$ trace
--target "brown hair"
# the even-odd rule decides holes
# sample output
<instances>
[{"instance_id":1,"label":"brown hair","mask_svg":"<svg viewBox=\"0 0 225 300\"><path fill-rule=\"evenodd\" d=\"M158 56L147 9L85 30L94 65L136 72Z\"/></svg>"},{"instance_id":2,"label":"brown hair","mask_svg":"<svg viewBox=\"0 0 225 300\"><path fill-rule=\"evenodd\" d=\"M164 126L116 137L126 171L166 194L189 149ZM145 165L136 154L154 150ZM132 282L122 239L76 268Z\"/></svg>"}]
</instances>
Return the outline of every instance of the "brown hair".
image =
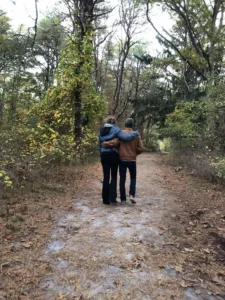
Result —
<instances>
[{"instance_id":1,"label":"brown hair","mask_svg":"<svg viewBox=\"0 0 225 300\"><path fill-rule=\"evenodd\" d=\"M116 124L116 120L115 117L111 116L108 116L106 120L106 123L111 124Z\"/></svg>"}]
</instances>

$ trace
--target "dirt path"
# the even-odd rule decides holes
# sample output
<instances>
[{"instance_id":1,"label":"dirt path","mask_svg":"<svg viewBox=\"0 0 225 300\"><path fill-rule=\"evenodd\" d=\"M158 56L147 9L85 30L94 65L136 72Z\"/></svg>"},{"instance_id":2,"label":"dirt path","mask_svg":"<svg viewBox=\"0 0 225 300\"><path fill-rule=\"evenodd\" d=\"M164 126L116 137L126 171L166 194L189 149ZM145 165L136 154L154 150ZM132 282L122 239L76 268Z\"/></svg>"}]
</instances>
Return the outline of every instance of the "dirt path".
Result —
<instances>
[{"instance_id":1,"label":"dirt path","mask_svg":"<svg viewBox=\"0 0 225 300\"><path fill-rule=\"evenodd\" d=\"M131 204L112 206L103 206L100 199L101 191L101 167L98 163L92 168L85 182L86 191L79 195L73 195L73 204L69 213L57 216L52 234L41 260L50 262L50 272L40 281L39 288L32 292L33 299L116 299L120 300L174 299L225 299L225 296L213 295L201 277L197 272L189 281L183 279L185 260L192 251L189 244L180 248L181 256L175 256L177 245L172 238L167 222L167 217L176 218L176 211L180 209L178 202L180 196L174 192L180 181L180 175L175 174L171 167L162 166L160 155L144 154L138 160L137 202L135 206ZM179 231L179 226L174 225L171 229ZM175 240L180 236L175 233Z\"/></svg>"}]
</instances>

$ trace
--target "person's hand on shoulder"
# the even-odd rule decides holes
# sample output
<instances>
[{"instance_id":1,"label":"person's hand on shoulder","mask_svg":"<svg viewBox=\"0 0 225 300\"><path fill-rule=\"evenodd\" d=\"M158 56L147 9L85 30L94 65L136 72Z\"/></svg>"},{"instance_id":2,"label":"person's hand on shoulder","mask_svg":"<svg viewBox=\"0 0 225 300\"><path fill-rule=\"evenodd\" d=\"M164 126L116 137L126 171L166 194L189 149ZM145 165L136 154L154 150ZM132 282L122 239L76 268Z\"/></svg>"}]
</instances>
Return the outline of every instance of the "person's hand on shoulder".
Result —
<instances>
[{"instance_id":1,"label":"person's hand on shoulder","mask_svg":"<svg viewBox=\"0 0 225 300\"><path fill-rule=\"evenodd\" d=\"M140 136L139 130L138 132L137 130L133 132L137 133L136 134L136 136Z\"/></svg>"}]
</instances>

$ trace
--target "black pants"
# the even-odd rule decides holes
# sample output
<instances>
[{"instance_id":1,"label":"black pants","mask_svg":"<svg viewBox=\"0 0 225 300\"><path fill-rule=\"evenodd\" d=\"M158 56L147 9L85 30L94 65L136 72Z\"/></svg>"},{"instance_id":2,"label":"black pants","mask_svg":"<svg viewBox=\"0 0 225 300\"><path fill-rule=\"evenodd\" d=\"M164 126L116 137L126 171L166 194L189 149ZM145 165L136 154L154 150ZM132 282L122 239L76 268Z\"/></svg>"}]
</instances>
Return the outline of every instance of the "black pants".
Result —
<instances>
[{"instance_id":1,"label":"black pants","mask_svg":"<svg viewBox=\"0 0 225 300\"><path fill-rule=\"evenodd\" d=\"M102 154L101 157L101 161L103 169L103 180L102 195L103 203L115 202L116 201L117 193L117 174L118 170L119 158L118 154L115 152L111 152L113 153ZM110 178L111 176L111 180L110 182Z\"/></svg>"}]
</instances>

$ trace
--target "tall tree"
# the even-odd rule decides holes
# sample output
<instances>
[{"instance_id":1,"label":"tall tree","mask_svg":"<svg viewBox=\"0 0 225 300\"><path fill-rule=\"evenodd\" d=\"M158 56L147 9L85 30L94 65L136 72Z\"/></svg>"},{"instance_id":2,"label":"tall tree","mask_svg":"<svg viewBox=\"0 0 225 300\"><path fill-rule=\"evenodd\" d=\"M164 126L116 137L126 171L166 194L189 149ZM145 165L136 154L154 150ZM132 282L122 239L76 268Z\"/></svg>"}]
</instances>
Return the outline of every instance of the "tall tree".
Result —
<instances>
[{"instance_id":1,"label":"tall tree","mask_svg":"<svg viewBox=\"0 0 225 300\"><path fill-rule=\"evenodd\" d=\"M119 106L121 91L124 79L124 75L126 63L127 58L132 47L136 44L135 37L140 29L140 25L143 23L140 19L142 11L135 1L131 0L121 0L121 4L119 12L120 16L120 21L119 25L120 25L123 31L122 35L119 39L118 44L118 58L117 67L114 73L116 83L113 98L112 105L110 111L112 115L115 115Z\"/></svg>"},{"instance_id":2,"label":"tall tree","mask_svg":"<svg viewBox=\"0 0 225 300\"><path fill-rule=\"evenodd\" d=\"M204 80L209 80L215 74L220 74L222 70L224 51L225 36L224 17L224 12L225 4L223 0L206 1L204 0L167 0L163 1L151 0L146 0L146 12L149 23L151 24L158 34L159 38L172 48L187 65L194 70L199 77ZM150 16L150 8L153 3L157 3L163 6L173 17L176 22L176 24L185 29L187 44L185 47L181 47L182 43L181 38L184 36L179 36L174 32L168 33L165 29L163 34L154 24Z\"/></svg>"},{"instance_id":3,"label":"tall tree","mask_svg":"<svg viewBox=\"0 0 225 300\"><path fill-rule=\"evenodd\" d=\"M66 4L72 24L74 39L77 45L77 54L79 58L79 62L76 66L75 72L77 77L82 77L82 70L85 63L85 50L88 47L87 42L93 51L93 45L94 35L96 20L109 13L109 11L105 9L104 5L104 1L100 0L64 0L65 5ZM82 136L82 84L78 81L73 91L73 97L74 119L74 137L76 141L79 141Z\"/></svg>"},{"instance_id":4,"label":"tall tree","mask_svg":"<svg viewBox=\"0 0 225 300\"><path fill-rule=\"evenodd\" d=\"M61 25L62 19L62 15L54 13L42 19L37 25L37 30L33 54L35 55L38 65L41 70L39 77L43 83L44 91L47 91L49 87L53 85L55 73L58 66L60 53L61 53L63 46L65 46L66 37L65 28Z\"/></svg>"}]
</instances>

